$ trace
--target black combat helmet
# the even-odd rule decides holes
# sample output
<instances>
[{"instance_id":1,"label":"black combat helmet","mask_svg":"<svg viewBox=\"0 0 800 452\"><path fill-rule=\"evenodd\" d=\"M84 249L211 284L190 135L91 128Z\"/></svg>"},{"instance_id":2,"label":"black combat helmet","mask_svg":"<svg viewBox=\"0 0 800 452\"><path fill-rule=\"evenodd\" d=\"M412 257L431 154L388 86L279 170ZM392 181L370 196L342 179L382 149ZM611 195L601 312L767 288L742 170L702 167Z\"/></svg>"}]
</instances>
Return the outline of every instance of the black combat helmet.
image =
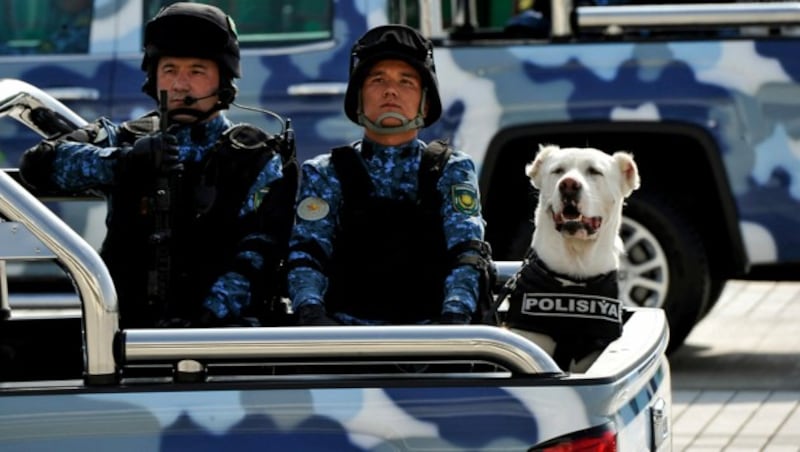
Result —
<instances>
[{"instance_id":1,"label":"black combat helmet","mask_svg":"<svg viewBox=\"0 0 800 452\"><path fill-rule=\"evenodd\" d=\"M359 117L361 116L360 91L367 74L371 67L378 62L387 59L398 59L406 62L416 69L422 79L423 100L427 100L428 108L422 127L430 126L440 117L442 108L438 88L433 55L433 44L414 29L404 25L392 24L373 28L365 33L352 47L350 63L350 74L345 99L345 113L351 121L363 125Z\"/></svg>"},{"instance_id":2,"label":"black combat helmet","mask_svg":"<svg viewBox=\"0 0 800 452\"><path fill-rule=\"evenodd\" d=\"M218 63L220 74L220 86L218 94L222 109L226 108L235 99L236 89L232 78L241 78L239 44L236 28L232 19L217 7L198 3L178 2L161 9L156 16L147 23L144 35L144 56L140 67L148 74L141 90L158 101L155 72L159 58L165 56L202 58L213 60Z\"/></svg>"}]
</instances>

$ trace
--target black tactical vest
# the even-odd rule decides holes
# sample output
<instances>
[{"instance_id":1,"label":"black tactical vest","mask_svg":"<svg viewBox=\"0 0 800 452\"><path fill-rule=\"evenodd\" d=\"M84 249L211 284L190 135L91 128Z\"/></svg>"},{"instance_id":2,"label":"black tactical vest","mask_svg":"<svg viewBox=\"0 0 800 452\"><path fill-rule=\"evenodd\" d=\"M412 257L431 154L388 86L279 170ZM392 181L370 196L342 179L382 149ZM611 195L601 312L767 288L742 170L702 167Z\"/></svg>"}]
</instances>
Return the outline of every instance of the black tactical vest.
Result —
<instances>
[{"instance_id":1,"label":"black tactical vest","mask_svg":"<svg viewBox=\"0 0 800 452\"><path fill-rule=\"evenodd\" d=\"M169 279L169 306L157 306L148 295L148 273L153 271L155 247L162 246L153 242L153 234L156 229L154 192L155 178L118 174L110 195L111 214L108 225L108 231L101 253L114 279L120 299L121 318L124 327L151 326L158 318L169 317L194 318L214 281L227 269L231 268L234 251L243 234L256 229L256 214L240 219L239 212L258 174L273 153L266 148L250 150L234 149L224 140L220 140L201 162L186 162L182 173L170 177L170 205L168 246L170 258ZM132 143L137 137L136 129L122 126L120 137L121 143Z\"/></svg>"},{"instance_id":2,"label":"black tactical vest","mask_svg":"<svg viewBox=\"0 0 800 452\"><path fill-rule=\"evenodd\" d=\"M441 196L435 186L451 151L448 147L436 142L430 145L423 154L418 177L418 200L397 200L377 197L363 158L350 146L332 150L331 160L342 184L342 202L329 270L329 287L324 300L329 312L344 312L363 319L382 320L397 324L406 324L438 319L441 313L444 294L444 282L453 265L448 255L441 213Z\"/></svg>"}]
</instances>

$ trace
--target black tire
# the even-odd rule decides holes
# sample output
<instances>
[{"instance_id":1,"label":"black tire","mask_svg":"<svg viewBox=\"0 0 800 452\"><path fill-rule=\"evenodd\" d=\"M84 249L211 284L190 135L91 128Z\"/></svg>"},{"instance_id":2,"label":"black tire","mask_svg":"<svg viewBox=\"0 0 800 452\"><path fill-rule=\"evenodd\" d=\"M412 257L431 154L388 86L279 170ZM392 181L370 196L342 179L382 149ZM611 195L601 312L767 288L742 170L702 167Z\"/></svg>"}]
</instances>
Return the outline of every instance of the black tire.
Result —
<instances>
[{"instance_id":1,"label":"black tire","mask_svg":"<svg viewBox=\"0 0 800 452\"><path fill-rule=\"evenodd\" d=\"M708 260L700 235L681 213L659 197L644 193L636 193L628 200L624 210L623 224L620 233L625 243L626 256L621 260L620 283L620 297L626 305L660 307L664 309L670 326L670 340L667 352L670 353L680 347L696 324L708 310L710 293L712 289Z\"/></svg>"}]
</instances>

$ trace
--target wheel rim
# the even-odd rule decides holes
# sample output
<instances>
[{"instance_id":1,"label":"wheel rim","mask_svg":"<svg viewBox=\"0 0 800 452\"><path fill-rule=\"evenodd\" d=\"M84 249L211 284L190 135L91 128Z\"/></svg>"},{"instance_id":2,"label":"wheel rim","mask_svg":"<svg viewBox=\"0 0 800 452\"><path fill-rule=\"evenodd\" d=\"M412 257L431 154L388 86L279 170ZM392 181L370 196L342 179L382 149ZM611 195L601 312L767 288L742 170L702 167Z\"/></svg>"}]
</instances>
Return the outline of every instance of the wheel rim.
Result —
<instances>
[{"instance_id":1,"label":"wheel rim","mask_svg":"<svg viewBox=\"0 0 800 452\"><path fill-rule=\"evenodd\" d=\"M663 308L666 299L669 283L669 268L666 254L654 235L643 225L627 217L623 217L620 233L624 243L625 255L620 259L619 280L620 297L625 305Z\"/></svg>"}]
</instances>

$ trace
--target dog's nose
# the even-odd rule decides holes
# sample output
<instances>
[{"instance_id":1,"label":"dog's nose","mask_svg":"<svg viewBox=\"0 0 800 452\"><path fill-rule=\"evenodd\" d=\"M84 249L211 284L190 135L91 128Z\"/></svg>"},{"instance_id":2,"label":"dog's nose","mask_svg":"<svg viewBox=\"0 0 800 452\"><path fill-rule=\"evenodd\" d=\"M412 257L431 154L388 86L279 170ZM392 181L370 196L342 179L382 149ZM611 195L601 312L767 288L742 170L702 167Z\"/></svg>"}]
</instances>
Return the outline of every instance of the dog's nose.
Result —
<instances>
[{"instance_id":1,"label":"dog's nose","mask_svg":"<svg viewBox=\"0 0 800 452\"><path fill-rule=\"evenodd\" d=\"M581 188L581 183L573 178L565 178L559 182L559 190L562 196L571 198L576 196L579 192Z\"/></svg>"}]
</instances>

